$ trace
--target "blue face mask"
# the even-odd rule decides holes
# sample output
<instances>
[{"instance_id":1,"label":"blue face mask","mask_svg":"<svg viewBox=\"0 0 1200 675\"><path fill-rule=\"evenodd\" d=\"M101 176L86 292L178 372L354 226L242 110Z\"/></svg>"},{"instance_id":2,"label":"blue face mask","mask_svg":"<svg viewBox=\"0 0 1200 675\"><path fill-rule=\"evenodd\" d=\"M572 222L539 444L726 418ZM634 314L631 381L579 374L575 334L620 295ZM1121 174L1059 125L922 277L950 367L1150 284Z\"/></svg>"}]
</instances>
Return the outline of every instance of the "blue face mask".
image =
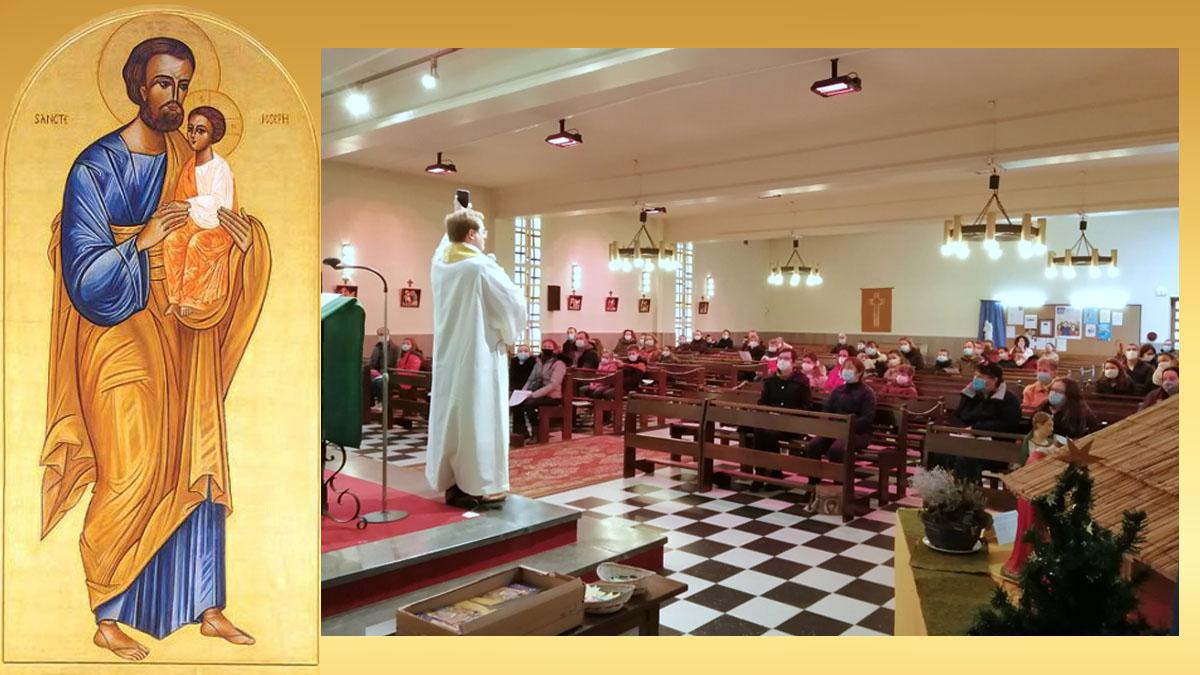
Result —
<instances>
[{"instance_id":1,"label":"blue face mask","mask_svg":"<svg viewBox=\"0 0 1200 675\"><path fill-rule=\"evenodd\" d=\"M972 389L976 392L981 392L985 390L987 385L987 381L980 377L975 377L972 381Z\"/></svg>"},{"instance_id":2,"label":"blue face mask","mask_svg":"<svg viewBox=\"0 0 1200 675\"><path fill-rule=\"evenodd\" d=\"M1063 406L1066 401L1066 397L1064 393L1055 391L1051 391L1048 397L1048 401L1052 407L1059 408Z\"/></svg>"},{"instance_id":3,"label":"blue face mask","mask_svg":"<svg viewBox=\"0 0 1200 675\"><path fill-rule=\"evenodd\" d=\"M842 371L842 375L844 382L848 383L852 383L856 382L858 375L856 370L851 369L847 369Z\"/></svg>"},{"instance_id":4,"label":"blue face mask","mask_svg":"<svg viewBox=\"0 0 1200 675\"><path fill-rule=\"evenodd\" d=\"M529 358L529 354L525 352L518 352L517 357L518 361L523 363Z\"/></svg>"},{"instance_id":5,"label":"blue face mask","mask_svg":"<svg viewBox=\"0 0 1200 675\"><path fill-rule=\"evenodd\" d=\"M1053 377L1050 373L1046 372L1038 372L1036 377L1038 382L1043 385L1048 385L1052 381Z\"/></svg>"}]
</instances>

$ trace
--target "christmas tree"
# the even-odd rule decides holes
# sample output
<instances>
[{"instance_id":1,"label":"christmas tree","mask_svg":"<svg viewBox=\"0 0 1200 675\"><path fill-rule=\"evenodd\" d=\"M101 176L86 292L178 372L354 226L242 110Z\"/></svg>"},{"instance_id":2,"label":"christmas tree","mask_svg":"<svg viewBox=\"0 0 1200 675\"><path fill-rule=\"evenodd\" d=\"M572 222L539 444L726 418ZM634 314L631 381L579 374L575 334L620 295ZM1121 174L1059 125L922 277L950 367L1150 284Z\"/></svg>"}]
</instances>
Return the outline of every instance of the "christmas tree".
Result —
<instances>
[{"instance_id":1,"label":"christmas tree","mask_svg":"<svg viewBox=\"0 0 1200 675\"><path fill-rule=\"evenodd\" d=\"M1093 481L1086 467L1071 462L1061 474L1054 491L1031 502L1042 529L1031 527L1024 535L1034 548L1021 572L1019 601L1015 606L1002 589L997 588L990 607L981 609L970 631L971 635L1124 635L1153 633L1143 618L1136 613L1138 602L1135 591L1148 577L1148 570L1138 567L1127 580L1121 576L1122 561L1127 554L1136 553L1144 540L1145 512L1124 512L1119 533L1114 534L1091 519Z\"/></svg>"}]
</instances>

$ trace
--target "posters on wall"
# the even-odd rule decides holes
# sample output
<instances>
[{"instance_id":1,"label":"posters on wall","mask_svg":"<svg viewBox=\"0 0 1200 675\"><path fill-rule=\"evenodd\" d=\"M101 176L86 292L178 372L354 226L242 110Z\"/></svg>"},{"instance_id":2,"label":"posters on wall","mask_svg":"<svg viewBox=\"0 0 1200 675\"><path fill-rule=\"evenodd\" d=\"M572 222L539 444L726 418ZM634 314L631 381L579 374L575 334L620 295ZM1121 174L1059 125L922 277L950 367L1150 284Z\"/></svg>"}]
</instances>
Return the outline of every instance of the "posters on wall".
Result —
<instances>
[{"instance_id":1,"label":"posters on wall","mask_svg":"<svg viewBox=\"0 0 1200 675\"><path fill-rule=\"evenodd\" d=\"M1055 306L1054 337L1062 339L1080 339L1083 333L1082 309L1064 306Z\"/></svg>"},{"instance_id":2,"label":"posters on wall","mask_svg":"<svg viewBox=\"0 0 1200 675\"><path fill-rule=\"evenodd\" d=\"M1112 341L1112 324L1107 322L1103 322L1097 325L1097 332L1096 336L1098 340L1105 341Z\"/></svg>"},{"instance_id":3,"label":"posters on wall","mask_svg":"<svg viewBox=\"0 0 1200 675\"><path fill-rule=\"evenodd\" d=\"M1014 308L1006 308L1006 324L1015 325L1021 325L1024 320L1024 313L1022 308L1018 307Z\"/></svg>"},{"instance_id":4,"label":"posters on wall","mask_svg":"<svg viewBox=\"0 0 1200 675\"><path fill-rule=\"evenodd\" d=\"M1036 314L1025 314L1023 324L1026 329L1036 330L1038 327L1038 318Z\"/></svg>"},{"instance_id":5,"label":"posters on wall","mask_svg":"<svg viewBox=\"0 0 1200 675\"><path fill-rule=\"evenodd\" d=\"M1116 327L1123 326L1123 319L1124 311L1111 311L1111 322L1112 326Z\"/></svg>"}]
</instances>

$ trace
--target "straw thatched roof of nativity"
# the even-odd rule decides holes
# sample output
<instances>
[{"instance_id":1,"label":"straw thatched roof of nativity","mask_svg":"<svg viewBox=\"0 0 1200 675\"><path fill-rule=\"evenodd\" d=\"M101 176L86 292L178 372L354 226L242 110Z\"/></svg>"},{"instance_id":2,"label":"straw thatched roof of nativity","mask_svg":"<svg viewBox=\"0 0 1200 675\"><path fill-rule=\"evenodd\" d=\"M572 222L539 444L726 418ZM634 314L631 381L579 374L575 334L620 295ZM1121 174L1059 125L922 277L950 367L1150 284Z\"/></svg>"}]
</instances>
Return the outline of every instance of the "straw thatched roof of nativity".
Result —
<instances>
[{"instance_id":1,"label":"straw thatched roof of nativity","mask_svg":"<svg viewBox=\"0 0 1200 675\"><path fill-rule=\"evenodd\" d=\"M1145 542L1136 559L1172 580L1177 580L1179 560L1179 416L1178 397L1172 397L1075 442L1077 455L1088 454L1087 464L1094 481L1092 516L1098 524L1111 529L1119 528L1124 511L1144 510L1147 514ZM1008 474L1004 480L1009 489L1025 498L1035 498L1051 491L1066 463L1048 460L1021 468Z\"/></svg>"}]
</instances>

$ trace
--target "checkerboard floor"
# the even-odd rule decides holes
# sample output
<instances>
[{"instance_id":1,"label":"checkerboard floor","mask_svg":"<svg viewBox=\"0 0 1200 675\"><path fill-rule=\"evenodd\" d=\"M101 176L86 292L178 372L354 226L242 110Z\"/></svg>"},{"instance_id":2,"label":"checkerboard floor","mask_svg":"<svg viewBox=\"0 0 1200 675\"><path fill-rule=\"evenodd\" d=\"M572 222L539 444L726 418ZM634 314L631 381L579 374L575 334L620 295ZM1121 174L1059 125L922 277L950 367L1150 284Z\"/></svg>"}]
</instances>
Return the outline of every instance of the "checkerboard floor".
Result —
<instances>
[{"instance_id":1,"label":"checkerboard floor","mask_svg":"<svg viewBox=\"0 0 1200 675\"><path fill-rule=\"evenodd\" d=\"M424 465L428 438L428 430L426 420L418 419L413 421L412 430L395 425L391 428L388 451L388 463L396 466ZM378 423L363 424L363 436L360 448L351 448L351 450L360 456L372 458L378 461L382 460L383 442L383 432L382 425Z\"/></svg>"},{"instance_id":2,"label":"checkerboard floor","mask_svg":"<svg viewBox=\"0 0 1200 675\"><path fill-rule=\"evenodd\" d=\"M608 519L631 526L641 522L668 531L664 560L667 576L688 583L688 591L663 607L660 620L661 635L888 635L893 633L894 588L893 541L896 503L843 524L840 516L810 515L804 511L802 493L777 490L750 492L745 484L735 484L735 490L715 489L698 493L694 472L662 467L656 473L616 480L545 497L546 501L583 510L585 517ZM919 505L918 499L908 496L900 505Z\"/></svg>"}]
</instances>

